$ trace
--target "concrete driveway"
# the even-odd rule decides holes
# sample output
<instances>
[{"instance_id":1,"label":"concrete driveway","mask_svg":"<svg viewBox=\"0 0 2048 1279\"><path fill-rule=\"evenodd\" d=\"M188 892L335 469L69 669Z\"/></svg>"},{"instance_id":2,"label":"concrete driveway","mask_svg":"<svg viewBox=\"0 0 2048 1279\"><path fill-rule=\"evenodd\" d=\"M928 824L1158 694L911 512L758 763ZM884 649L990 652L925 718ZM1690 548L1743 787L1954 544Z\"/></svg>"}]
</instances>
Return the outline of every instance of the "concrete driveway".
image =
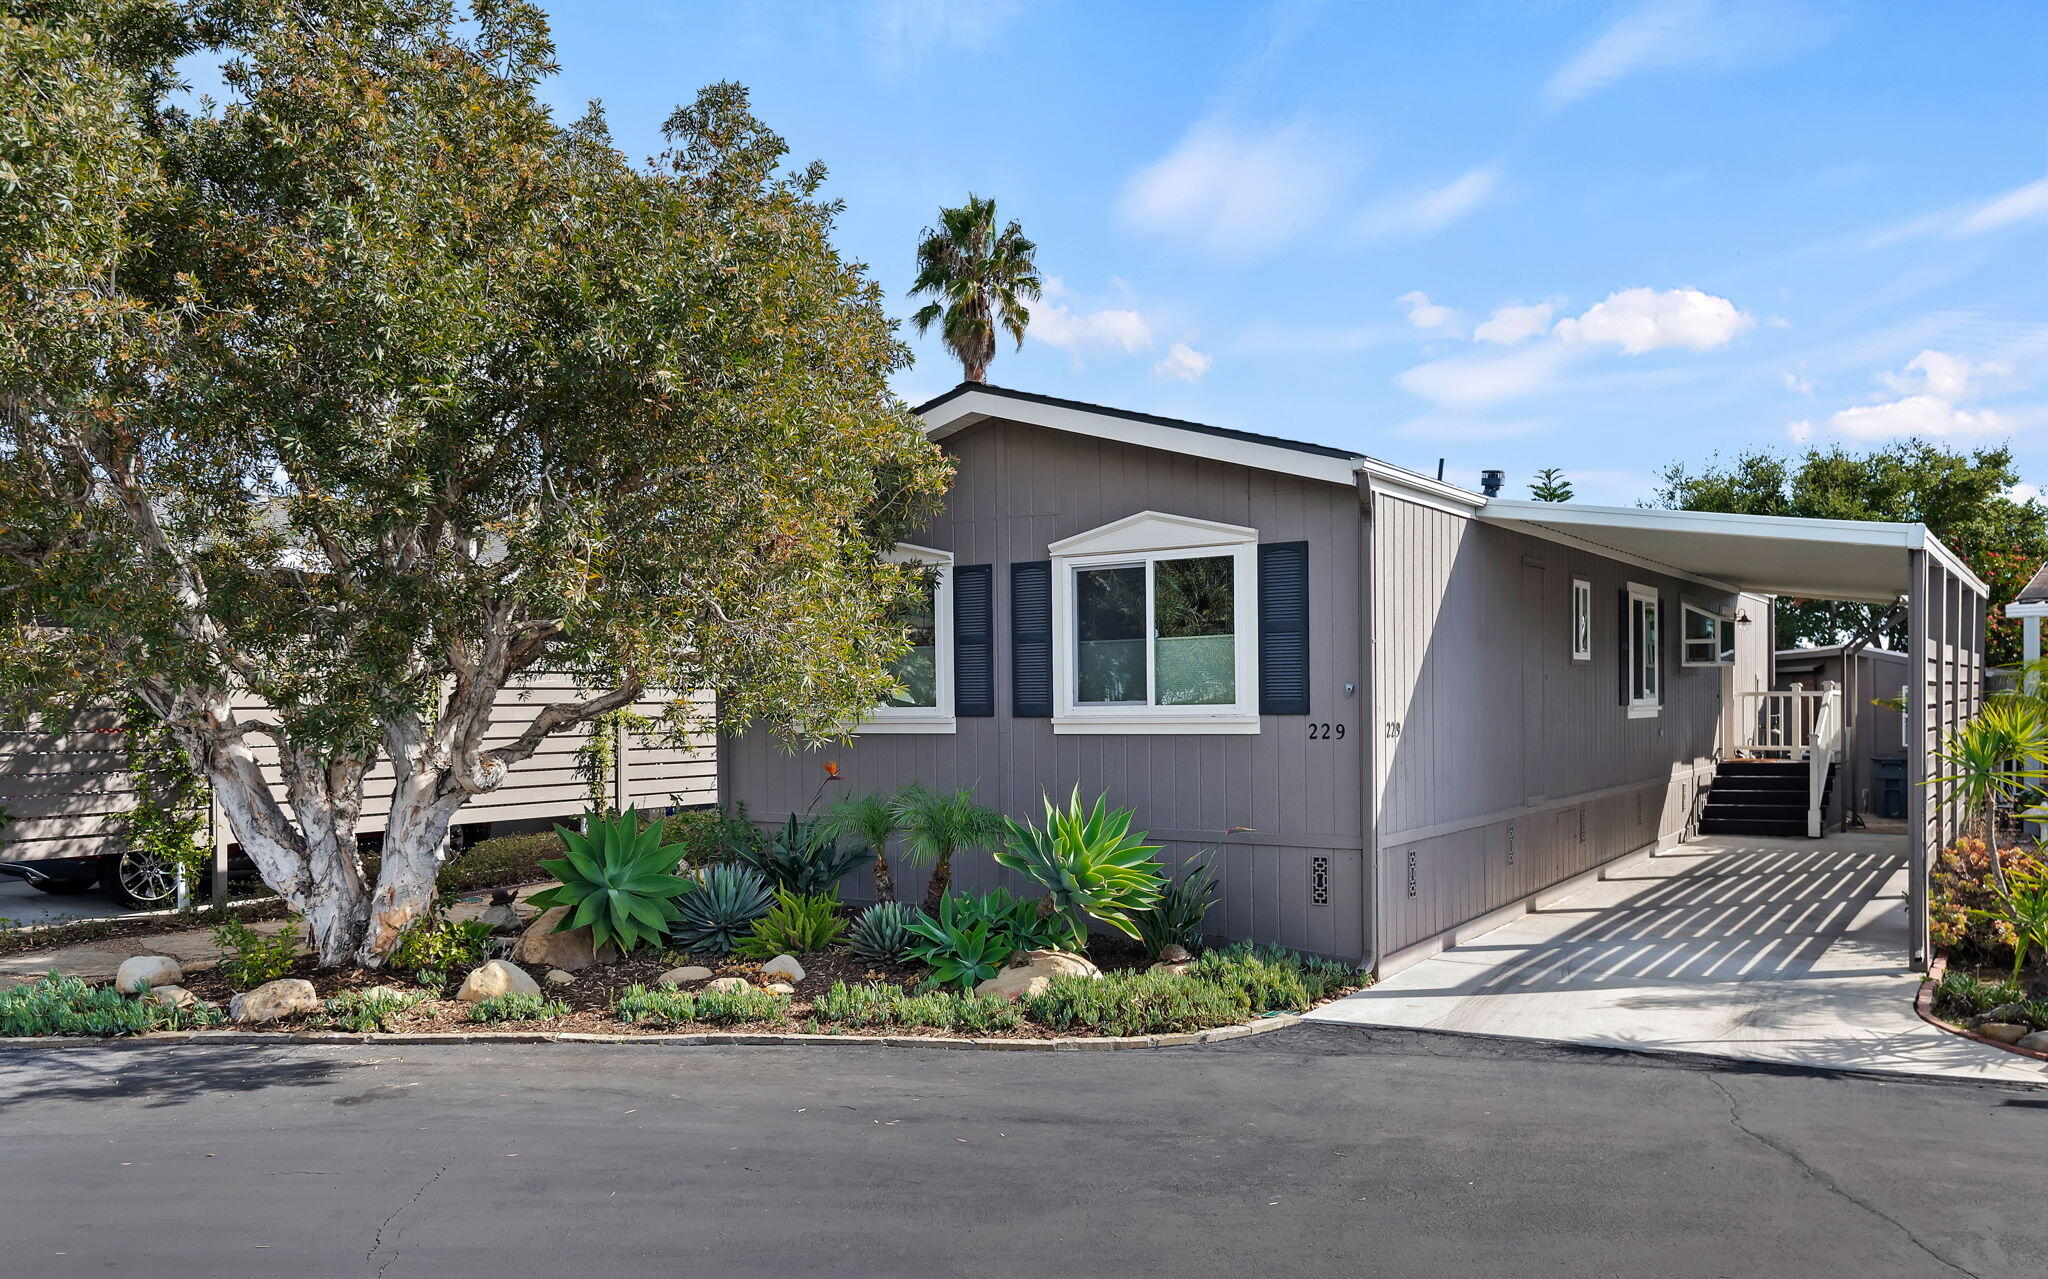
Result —
<instances>
[{"instance_id":1,"label":"concrete driveway","mask_svg":"<svg viewBox=\"0 0 2048 1279\"><path fill-rule=\"evenodd\" d=\"M97 889L86 893L59 895L46 894L17 879L0 878L0 920L9 921L5 926L58 923L81 919L112 918L124 914L127 908L114 902Z\"/></svg>"},{"instance_id":2,"label":"concrete driveway","mask_svg":"<svg viewBox=\"0 0 2048 1279\"><path fill-rule=\"evenodd\" d=\"M1896 834L1837 834L1817 840L1714 836L1620 865L1594 886L1533 912L1310 1015L1325 1022L1467 1033L1823 1067L2048 1084L2048 1065L1949 1035L1920 1020L1911 1007L1920 977L1906 966L1905 839Z\"/></svg>"}]
</instances>

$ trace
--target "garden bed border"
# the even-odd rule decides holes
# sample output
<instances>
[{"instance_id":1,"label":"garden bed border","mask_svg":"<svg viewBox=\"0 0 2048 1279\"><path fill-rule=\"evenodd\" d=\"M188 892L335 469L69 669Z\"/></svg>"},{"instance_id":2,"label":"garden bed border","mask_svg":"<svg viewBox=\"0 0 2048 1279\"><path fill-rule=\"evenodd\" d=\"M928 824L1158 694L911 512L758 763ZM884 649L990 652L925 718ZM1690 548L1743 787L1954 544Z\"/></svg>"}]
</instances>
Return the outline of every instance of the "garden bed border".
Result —
<instances>
[{"instance_id":1,"label":"garden bed border","mask_svg":"<svg viewBox=\"0 0 2048 1279\"><path fill-rule=\"evenodd\" d=\"M1937 957L1932 963L1916 994L1914 1004L1915 1010L1922 1020L1934 1026L1966 1039L2006 1051L2035 1061L2048 1062L2048 1052L2041 1052L1996 1040L1940 1018L1933 1012L1933 999L1934 993L1946 971L1947 957Z\"/></svg>"}]
</instances>

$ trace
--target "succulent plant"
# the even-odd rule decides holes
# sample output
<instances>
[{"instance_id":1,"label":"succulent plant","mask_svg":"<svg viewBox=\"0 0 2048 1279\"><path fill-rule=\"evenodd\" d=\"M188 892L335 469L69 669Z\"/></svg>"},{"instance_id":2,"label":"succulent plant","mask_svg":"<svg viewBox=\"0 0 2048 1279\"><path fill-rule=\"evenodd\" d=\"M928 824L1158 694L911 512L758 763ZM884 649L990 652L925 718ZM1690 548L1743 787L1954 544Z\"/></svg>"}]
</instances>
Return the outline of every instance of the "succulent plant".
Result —
<instances>
[{"instance_id":1,"label":"succulent plant","mask_svg":"<svg viewBox=\"0 0 2048 1279\"><path fill-rule=\"evenodd\" d=\"M847 945L856 957L875 963L899 964L905 961L916 939L909 930L909 925L916 917L915 911L905 903L890 901L870 906L855 919L848 934Z\"/></svg>"},{"instance_id":2,"label":"succulent plant","mask_svg":"<svg viewBox=\"0 0 2048 1279\"><path fill-rule=\"evenodd\" d=\"M684 852L680 846L662 844L663 828L659 823L640 829L637 814L630 811L613 816L595 812L586 815L587 833L557 825L565 846L565 858L542 861L539 865L562 880L559 885L534 895L530 901L541 908L568 907L555 929L559 933L589 926L594 947L614 943L622 953L661 939L678 916L676 899L690 889L690 881L672 874Z\"/></svg>"},{"instance_id":3,"label":"succulent plant","mask_svg":"<svg viewBox=\"0 0 2048 1279\"><path fill-rule=\"evenodd\" d=\"M1135 939L1140 934L1132 916L1156 908L1166 879L1154 855L1160 849L1144 844L1145 833L1130 833L1131 809L1106 810L1106 796L1099 797L1091 811L1082 807L1076 787L1065 810L1057 809L1049 797L1044 800L1045 824L1043 828L1006 818L1006 847L993 855L998 864L1023 874L1047 890L1050 912L1068 922L1075 945L1085 939L1086 920L1092 917Z\"/></svg>"},{"instance_id":4,"label":"succulent plant","mask_svg":"<svg viewBox=\"0 0 2048 1279\"><path fill-rule=\"evenodd\" d=\"M748 866L722 865L710 868L699 885L676 903L678 917L669 934L676 945L685 950L721 955L729 953L740 939L749 933L754 922L767 914L773 901L773 891L759 873Z\"/></svg>"},{"instance_id":5,"label":"succulent plant","mask_svg":"<svg viewBox=\"0 0 2048 1279\"><path fill-rule=\"evenodd\" d=\"M801 895L834 894L843 875L875 861L874 850L860 845L841 847L833 826L820 821L802 822L793 812L782 829L769 839L756 845L735 844L732 848L733 855L759 872L773 887Z\"/></svg>"}]
</instances>

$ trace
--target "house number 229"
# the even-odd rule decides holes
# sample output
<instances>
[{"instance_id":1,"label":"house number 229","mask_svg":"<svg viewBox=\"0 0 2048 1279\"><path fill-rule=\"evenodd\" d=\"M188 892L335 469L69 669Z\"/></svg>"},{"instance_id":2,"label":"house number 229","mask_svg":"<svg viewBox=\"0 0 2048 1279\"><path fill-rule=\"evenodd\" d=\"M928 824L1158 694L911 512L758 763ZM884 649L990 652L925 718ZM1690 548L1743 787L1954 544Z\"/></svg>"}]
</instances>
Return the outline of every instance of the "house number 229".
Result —
<instances>
[{"instance_id":1,"label":"house number 229","mask_svg":"<svg viewBox=\"0 0 2048 1279\"><path fill-rule=\"evenodd\" d=\"M1317 722L1309 722L1308 727L1308 737L1312 740L1343 740L1346 735L1346 727L1343 723Z\"/></svg>"}]
</instances>

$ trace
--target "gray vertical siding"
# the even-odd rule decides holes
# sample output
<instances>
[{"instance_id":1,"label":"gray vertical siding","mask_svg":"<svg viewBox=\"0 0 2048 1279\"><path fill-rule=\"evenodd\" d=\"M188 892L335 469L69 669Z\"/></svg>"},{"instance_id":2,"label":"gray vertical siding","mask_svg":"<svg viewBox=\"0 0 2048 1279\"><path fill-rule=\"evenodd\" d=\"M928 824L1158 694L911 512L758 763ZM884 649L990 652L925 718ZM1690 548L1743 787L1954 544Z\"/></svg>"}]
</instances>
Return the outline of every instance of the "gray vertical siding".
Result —
<instances>
[{"instance_id":1,"label":"gray vertical siding","mask_svg":"<svg viewBox=\"0 0 2048 1279\"><path fill-rule=\"evenodd\" d=\"M1208 925L1218 935L1262 940L1334 956L1354 959L1365 953L1361 695L1345 698L1342 686L1364 680L1359 638L1360 514L1355 489L1011 422L987 422L946 441L959 472L943 518L908 540L952 552L956 563L995 565L997 715L959 721L954 734L938 735L867 734L823 750L790 753L764 732L738 732L720 744L729 795L759 821L775 821L810 804L828 759L842 770L826 794L893 788L915 781L938 787L972 786L982 802L1011 815L1037 817L1042 793L1108 793L1114 804L1132 806L1171 866L1212 847L1222 892ZM1055 735L1049 720L1010 717L1009 563L1046 559L1048 544L1146 510L1255 527L1262 542L1309 542L1311 717L1265 717L1256 735ZM969 892L1015 881L980 853L959 859L955 883ZM1311 905L1310 875L1315 857L1329 858L1329 903ZM1343 739L1308 741L1310 721L1344 725ZM899 874L899 897L921 892L921 873ZM871 882L858 873L844 887L850 899L872 893ZM1253 828L1224 842L1225 830Z\"/></svg>"},{"instance_id":2,"label":"gray vertical siding","mask_svg":"<svg viewBox=\"0 0 2048 1279\"><path fill-rule=\"evenodd\" d=\"M1402 950L1639 847L1682 836L1710 774L1720 732L1723 674L1718 668L1684 668L1678 662L1678 607L1683 601L1719 611L1734 607L1735 597L1683 580L1383 494L1373 512L1373 594L1378 813L1380 955ZM1655 586L1666 603L1663 711L1655 718L1629 719L1620 697L1618 595L1631 581ZM1570 657L1570 583L1575 575L1592 582L1593 660L1575 664Z\"/></svg>"},{"instance_id":3,"label":"gray vertical siding","mask_svg":"<svg viewBox=\"0 0 2048 1279\"><path fill-rule=\"evenodd\" d=\"M1807 654L1792 652L1778 655L1776 688L1786 689L1796 682L1812 690L1831 680L1843 685L1845 709L1853 727L1838 776L1838 800L1867 815L1875 810L1873 758L1901 756L1905 749L1905 719L1901 712L1871 704L1875 697L1896 697L1908 682L1909 660L1906 655L1880 650L1860 650L1845 677L1842 655L1838 649Z\"/></svg>"}]
</instances>

